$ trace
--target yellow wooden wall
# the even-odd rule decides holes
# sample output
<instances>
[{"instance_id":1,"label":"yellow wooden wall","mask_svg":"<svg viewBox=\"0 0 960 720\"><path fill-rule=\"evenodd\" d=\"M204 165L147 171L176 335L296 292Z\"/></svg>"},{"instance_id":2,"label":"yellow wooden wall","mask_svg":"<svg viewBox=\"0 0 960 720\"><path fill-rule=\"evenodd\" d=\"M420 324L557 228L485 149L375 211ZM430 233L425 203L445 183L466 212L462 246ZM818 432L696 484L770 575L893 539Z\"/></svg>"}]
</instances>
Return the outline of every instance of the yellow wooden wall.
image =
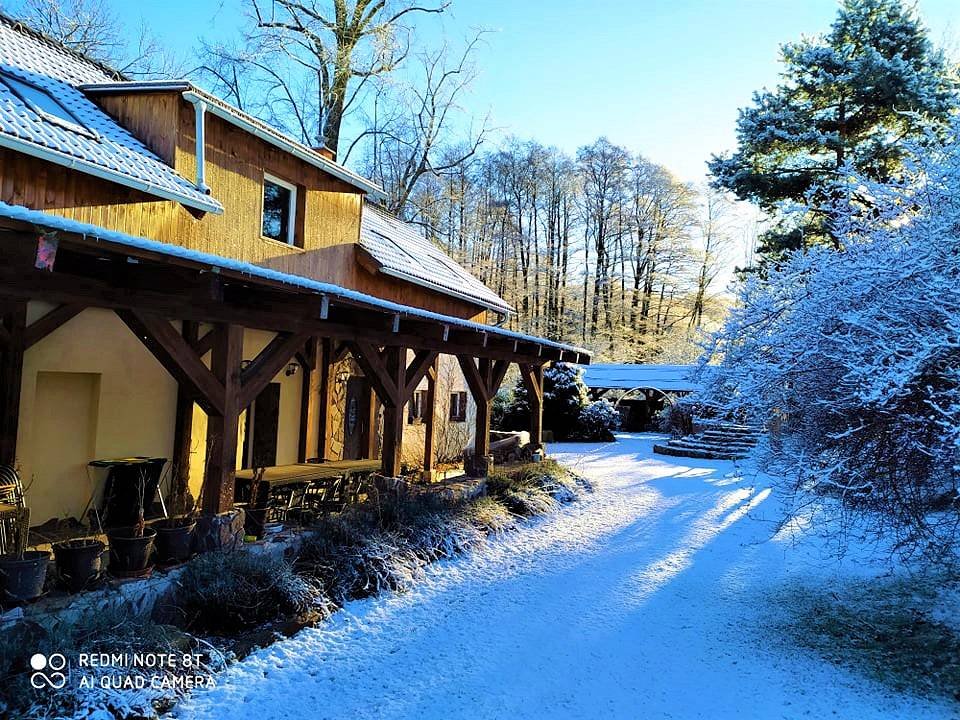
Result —
<instances>
[{"instance_id":1,"label":"yellow wooden wall","mask_svg":"<svg viewBox=\"0 0 960 720\"><path fill-rule=\"evenodd\" d=\"M138 191L6 149L0 149L0 200L123 232L253 263L331 283L394 301L463 318L483 319L485 313L476 306L412 284L365 270L356 260L363 195L357 189L218 118L208 114L206 182L225 209L223 214L198 214L173 201L160 200ZM160 93L135 96L101 98L102 105L165 160L170 158L181 176L191 181L195 178L194 109L177 94ZM298 185L301 202L299 235L302 249L261 237L262 187L264 171Z\"/></svg>"}]
</instances>

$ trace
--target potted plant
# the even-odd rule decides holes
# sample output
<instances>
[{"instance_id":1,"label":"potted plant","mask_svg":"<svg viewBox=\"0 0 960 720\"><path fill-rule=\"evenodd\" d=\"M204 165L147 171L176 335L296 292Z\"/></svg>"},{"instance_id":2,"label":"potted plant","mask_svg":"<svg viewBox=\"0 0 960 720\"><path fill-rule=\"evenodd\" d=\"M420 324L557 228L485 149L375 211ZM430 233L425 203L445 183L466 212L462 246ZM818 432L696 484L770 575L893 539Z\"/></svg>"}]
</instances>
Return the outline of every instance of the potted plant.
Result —
<instances>
[{"instance_id":1,"label":"potted plant","mask_svg":"<svg viewBox=\"0 0 960 720\"><path fill-rule=\"evenodd\" d=\"M180 482L181 475L178 468L174 467L171 473L171 508L173 516L161 519L151 524L157 533L155 543L158 563L163 564L173 564L185 562L192 556L192 548L196 524L196 514L197 506L190 496L186 481Z\"/></svg>"},{"instance_id":2,"label":"potted plant","mask_svg":"<svg viewBox=\"0 0 960 720\"><path fill-rule=\"evenodd\" d=\"M9 511L10 519L5 518L1 521L14 526L12 534L15 552L0 556L0 600L5 604L15 604L32 600L42 595L51 553L44 551L26 551L29 522L29 510L25 508Z\"/></svg>"},{"instance_id":3,"label":"potted plant","mask_svg":"<svg viewBox=\"0 0 960 720\"><path fill-rule=\"evenodd\" d=\"M57 574L60 580L70 591L77 592L88 587L100 578L102 571L102 558L106 550L106 545L101 541L95 538L79 538L53 544L53 552L56 563Z\"/></svg>"},{"instance_id":4,"label":"potted plant","mask_svg":"<svg viewBox=\"0 0 960 720\"><path fill-rule=\"evenodd\" d=\"M192 549L193 534L196 527L196 520L192 511L190 514L161 519L153 523L152 527L156 530L156 549L158 562L162 564L171 564L184 562L191 557Z\"/></svg>"},{"instance_id":5,"label":"potted plant","mask_svg":"<svg viewBox=\"0 0 960 720\"><path fill-rule=\"evenodd\" d=\"M110 553L109 570L116 577L141 577L149 574L153 567L151 563L154 543L157 532L153 527L146 527L144 519L144 495L147 482L146 471L141 471L137 496L138 500L137 522L134 526L112 528L107 531Z\"/></svg>"}]
</instances>

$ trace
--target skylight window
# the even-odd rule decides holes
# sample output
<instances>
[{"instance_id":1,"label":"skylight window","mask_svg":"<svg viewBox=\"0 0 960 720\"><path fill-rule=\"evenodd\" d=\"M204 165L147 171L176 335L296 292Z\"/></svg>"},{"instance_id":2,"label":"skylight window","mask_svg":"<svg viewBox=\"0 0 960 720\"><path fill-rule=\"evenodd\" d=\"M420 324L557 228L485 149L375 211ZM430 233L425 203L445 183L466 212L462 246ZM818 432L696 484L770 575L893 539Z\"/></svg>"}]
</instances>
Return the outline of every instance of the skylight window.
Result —
<instances>
[{"instance_id":1,"label":"skylight window","mask_svg":"<svg viewBox=\"0 0 960 720\"><path fill-rule=\"evenodd\" d=\"M64 106L47 91L37 86L6 74L0 74L0 79L7 86L9 90L31 109L45 119L69 130L89 137L96 138L96 134L84 125Z\"/></svg>"}]
</instances>

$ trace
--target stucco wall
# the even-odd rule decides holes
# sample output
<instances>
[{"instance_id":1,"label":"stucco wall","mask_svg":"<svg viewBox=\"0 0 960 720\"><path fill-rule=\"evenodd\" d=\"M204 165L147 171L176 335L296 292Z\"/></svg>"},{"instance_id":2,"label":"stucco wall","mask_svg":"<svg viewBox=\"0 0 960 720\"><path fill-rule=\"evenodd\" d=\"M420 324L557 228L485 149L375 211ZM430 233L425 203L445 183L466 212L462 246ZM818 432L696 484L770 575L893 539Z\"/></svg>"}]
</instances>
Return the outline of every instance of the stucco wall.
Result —
<instances>
[{"instance_id":1,"label":"stucco wall","mask_svg":"<svg viewBox=\"0 0 960 720\"><path fill-rule=\"evenodd\" d=\"M92 459L136 455L170 457L172 452L176 394L176 383L113 312L89 308L25 351L17 457L26 489L26 498L31 511L31 523L35 525L52 518L79 517L97 483L97 472L89 475L86 466L73 463L55 483L34 473L40 453L55 455L64 441L58 434L76 432L77 420L65 414L57 433L43 437L36 437L35 428L38 373L81 373L97 375L97 398L91 443ZM28 307L28 323L46 313L52 306L32 301ZM61 401L65 410L77 404L65 396ZM69 393L69 384L63 384L64 391Z\"/></svg>"}]
</instances>

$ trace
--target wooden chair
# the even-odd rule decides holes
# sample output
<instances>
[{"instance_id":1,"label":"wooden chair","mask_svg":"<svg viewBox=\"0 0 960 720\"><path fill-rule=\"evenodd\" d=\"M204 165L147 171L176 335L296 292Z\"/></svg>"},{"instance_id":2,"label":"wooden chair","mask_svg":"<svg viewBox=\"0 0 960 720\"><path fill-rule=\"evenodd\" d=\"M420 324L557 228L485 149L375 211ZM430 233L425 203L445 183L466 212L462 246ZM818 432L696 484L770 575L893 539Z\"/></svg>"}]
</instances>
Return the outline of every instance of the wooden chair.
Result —
<instances>
[{"instance_id":1,"label":"wooden chair","mask_svg":"<svg viewBox=\"0 0 960 720\"><path fill-rule=\"evenodd\" d=\"M14 467L7 465L0 465L0 505L12 505L19 508L25 507L25 502L21 479L18 472Z\"/></svg>"},{"instance_id":2,"label":"wooden chair","mask_svg":"<svg viewBox=\"0 0 960 720\"><path fill-rule=\"evenodd\" d=\"M28 508L8 505L0 505L0 554L19 554L25 551L28 543L29 533L29 523L30 513Z\"/></svg>"}]
</instances>

